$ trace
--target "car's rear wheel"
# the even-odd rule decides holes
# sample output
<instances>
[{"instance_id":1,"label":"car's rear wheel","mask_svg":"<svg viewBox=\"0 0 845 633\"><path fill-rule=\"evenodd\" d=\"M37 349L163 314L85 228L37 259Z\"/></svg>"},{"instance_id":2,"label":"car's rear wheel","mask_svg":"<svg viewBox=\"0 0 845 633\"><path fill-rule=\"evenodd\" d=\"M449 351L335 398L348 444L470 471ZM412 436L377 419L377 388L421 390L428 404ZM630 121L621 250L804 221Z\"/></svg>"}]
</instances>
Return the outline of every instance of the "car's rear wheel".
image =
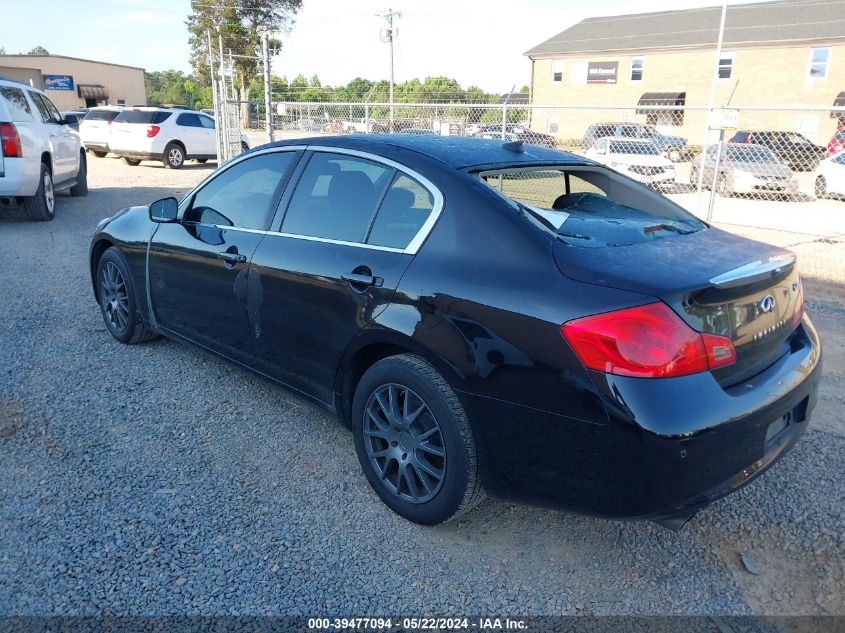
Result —
<instances>
[{"instance_id":1,"label":"car's rear wheel","mask_svg":"<svg viewBox=\"0 0 845 633\"><path fill-rule=\"evenodd\" d=\"M88 194L87 173L87 159L84 151L80 153L80 162L77 175L77 184L70 188L70 194L75 197L85 196Z\"/></svg>"},{"instance_id":2,"label":"car's rear wheel","mask_svg":"<svg viewBox=\"0 0 845 633\"><path fill-rule=\"evenodd\" d=\"M674 147L670 147L667 152L667 158L674 163L680 162L682 155L681 157L681 152L680 148Z\"/></svg>"},{"instance_id":3,"label":"car's rear wheel","mask_svg":"<svg viewBox=\"0 0 845 633\"><path fill-rule=\"evenodd\" d=\"M185 159L185 153L183 148L179 145L175 143L169 143L165 148L163 157L163 161L166 167L173 169L179 169L183 166Z\"/></svg>"},{"instance_id":4,"label":"car's rear wheel","mask_svg":"<svg viewBox=\"0 0 845 633\"><path fill-rule=\"evenodd\" d=\"M197 159L197 162L201 164L205 164L206 163L208 159L204 158L201 158Z\"/></svg>"},{"instance_id":5,"label":"car's rear wheel","mask_svg":"<svg viewBox=\"0 0 845 633\"><path fill-rule=\"evenodd\" d=\"M127 157L122 157L122 161L126 164L130 166L138 166L141 162L141 160Z\"/></svg>"},{"instance_id":6,"label":"car's rear wheel","mask_svg":"<svg viewBox=\"0 0 845 633\"><path fill-rule=\"evenodd\" d=\"M106 157L108 152L104 151L96 150L91 150L94 156L98 158L102 158Z\"/></svg>"},{"instance_id":7,"label":"car's rear wheel","mask_svg":"<svg viewBox=\"0 0 845 633\"><path fill-rule=\"evenodd\" d=\"M241 143L241 148L243 152L245 152L249 150L250 148L247 142L242 140Z\"/></svg>"},{"instance_id":8,"label":"car's rear wheel","mask_svg":"<svg viewBox=\"0 0 845 633\"><path fill-rule=\"evenodd\" d=\"M484 496L477 470L475 442L468 420L454 391L444 378L426 360L410 355L398 355L380 361L367 370L357 386L353 402L353 432L359 461L372 488L394 512L415 523L433 525L455 518L473 508Z\"/></svg>"},{"instance_id":9,"label":"car's rear wheel","mask_svg":"<svg viewBox=\"0 0 845 633\"><path fill-rule=\"evenodd\" d=\"M97 283L98 297L101 311L109 333L120 342L127 344L141 343L155 338L158 334L146 327L139 315L134 285L125 256L117 247L109 247L100 258L97 268Z\"/></svg>"},{"instance_id":10,"label":"car's rear wheel","mask_svg":"<svg viewBox=\"0 0 845 633\"><path fill-rule=\"evenodd\" d=\"M819 175L815 180L814 187L814 191L816 199L823 199L827 197L827 189L826 180L823 176Z\"/></svg>"},{"instance_id":11,"label":"car's rear wheel","mask_svg":"<svg viewBox=\"0 0 845 633\"><path fill-rule=\"evenodd\" d=\"M31 220L40 221L51 221L55 216L55 193L50 169L46 164L42 163L40 172L38 188L34 196L23 198L23 206L26 214Z\"/></svg>"}]
</instances>

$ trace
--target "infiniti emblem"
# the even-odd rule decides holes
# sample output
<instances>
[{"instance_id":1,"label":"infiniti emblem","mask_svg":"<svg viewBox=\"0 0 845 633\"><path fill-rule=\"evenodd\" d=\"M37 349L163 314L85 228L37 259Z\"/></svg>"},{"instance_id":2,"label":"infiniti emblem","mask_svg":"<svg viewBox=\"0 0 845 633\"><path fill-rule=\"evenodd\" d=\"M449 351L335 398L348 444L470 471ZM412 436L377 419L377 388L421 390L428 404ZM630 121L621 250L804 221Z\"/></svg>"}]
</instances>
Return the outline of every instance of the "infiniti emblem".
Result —
<instances>
[{"instance_id":1,"label":"infiniti emblem","mask_svg":"<svg viewBox=\"0 0 845 633\"><path fill-rule=\"evenodd\" d=\"M775 298L771 295L767 295L760 301L759 306L762 312L765 313L772 311L775 306Z\"/></svg>"}]
</instances>

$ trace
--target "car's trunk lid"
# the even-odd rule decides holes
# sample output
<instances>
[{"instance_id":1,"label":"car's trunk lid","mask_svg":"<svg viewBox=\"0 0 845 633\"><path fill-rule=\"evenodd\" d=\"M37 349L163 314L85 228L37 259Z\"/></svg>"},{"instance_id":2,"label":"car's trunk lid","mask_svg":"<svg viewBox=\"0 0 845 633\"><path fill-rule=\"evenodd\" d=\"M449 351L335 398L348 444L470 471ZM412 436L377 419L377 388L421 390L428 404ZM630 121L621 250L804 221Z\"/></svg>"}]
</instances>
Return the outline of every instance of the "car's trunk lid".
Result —
<instances>
[{"instance_id":1,"label":"car's trunk lid","mask_svg":"<svg viewBox=\"0 0 845 633\"><path fill-rule=\"evenodd\" d=\"M558 242L555 247L555 259L562 273L579 281L644 293L663 300L696 331L726 336L734 343L737 355L736 363L713 372L721 384L729 386L750 378L772 364L788 349L787 341L794 330L793 317L800 308L801 290L794 255L783 249L740 237L712 228L687 235L674 235L627 246L596 248L582 248Z\"/></svg>"}]
</instances>

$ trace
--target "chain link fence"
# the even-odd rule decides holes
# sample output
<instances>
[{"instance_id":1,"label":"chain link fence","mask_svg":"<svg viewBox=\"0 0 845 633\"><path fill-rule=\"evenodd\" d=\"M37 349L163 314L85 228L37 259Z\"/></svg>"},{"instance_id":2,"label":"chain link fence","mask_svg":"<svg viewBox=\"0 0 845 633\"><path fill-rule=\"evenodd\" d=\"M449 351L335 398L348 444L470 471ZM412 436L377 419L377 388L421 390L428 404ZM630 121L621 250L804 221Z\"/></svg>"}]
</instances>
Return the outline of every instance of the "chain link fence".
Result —
<instances>
[{"instance_id":1,"label":"chain link fence","mask_svg":"<svg viewBox=\"0 0 845 633\"><path fill-rule=\"evenodd\" d=\"M402 133L501 139L563 150L592 159L659 191L695 215L729 231L790 248L799 254L804 274L845 285L845 153L845 111L818 108L734 107L710 112L705 106L665 105L618 107L588 105L531 105L524 103L399 103L274 101L271 106L272 130L266 130L264 102L228 103L239 115L240 131L250 148L272 140L348 134Z\"/></svg>"}]
</instances>

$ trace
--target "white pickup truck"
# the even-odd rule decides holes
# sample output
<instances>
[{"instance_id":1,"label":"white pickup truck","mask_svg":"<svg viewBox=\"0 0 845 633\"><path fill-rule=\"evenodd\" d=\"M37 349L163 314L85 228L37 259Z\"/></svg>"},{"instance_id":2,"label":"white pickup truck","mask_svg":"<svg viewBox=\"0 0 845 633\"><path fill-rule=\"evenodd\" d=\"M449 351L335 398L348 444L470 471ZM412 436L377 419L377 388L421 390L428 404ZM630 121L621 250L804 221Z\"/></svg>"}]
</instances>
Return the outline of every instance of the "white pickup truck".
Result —
<instances>
[{"instance_id":1,"label":"white pickup truck","mask_svg":"<svg viewBox=\"0 0 845 633\"><path fill-rule=\"evenodd\" d=\"M68 189L73 196L87 195L87 167L84 150L78 133L71 129L56 107L42 91L15 81L0 79L0 202L22 204L29 218L38 221L53 220L55 213L55 193Z\"/></svg>"}]
</instances>

